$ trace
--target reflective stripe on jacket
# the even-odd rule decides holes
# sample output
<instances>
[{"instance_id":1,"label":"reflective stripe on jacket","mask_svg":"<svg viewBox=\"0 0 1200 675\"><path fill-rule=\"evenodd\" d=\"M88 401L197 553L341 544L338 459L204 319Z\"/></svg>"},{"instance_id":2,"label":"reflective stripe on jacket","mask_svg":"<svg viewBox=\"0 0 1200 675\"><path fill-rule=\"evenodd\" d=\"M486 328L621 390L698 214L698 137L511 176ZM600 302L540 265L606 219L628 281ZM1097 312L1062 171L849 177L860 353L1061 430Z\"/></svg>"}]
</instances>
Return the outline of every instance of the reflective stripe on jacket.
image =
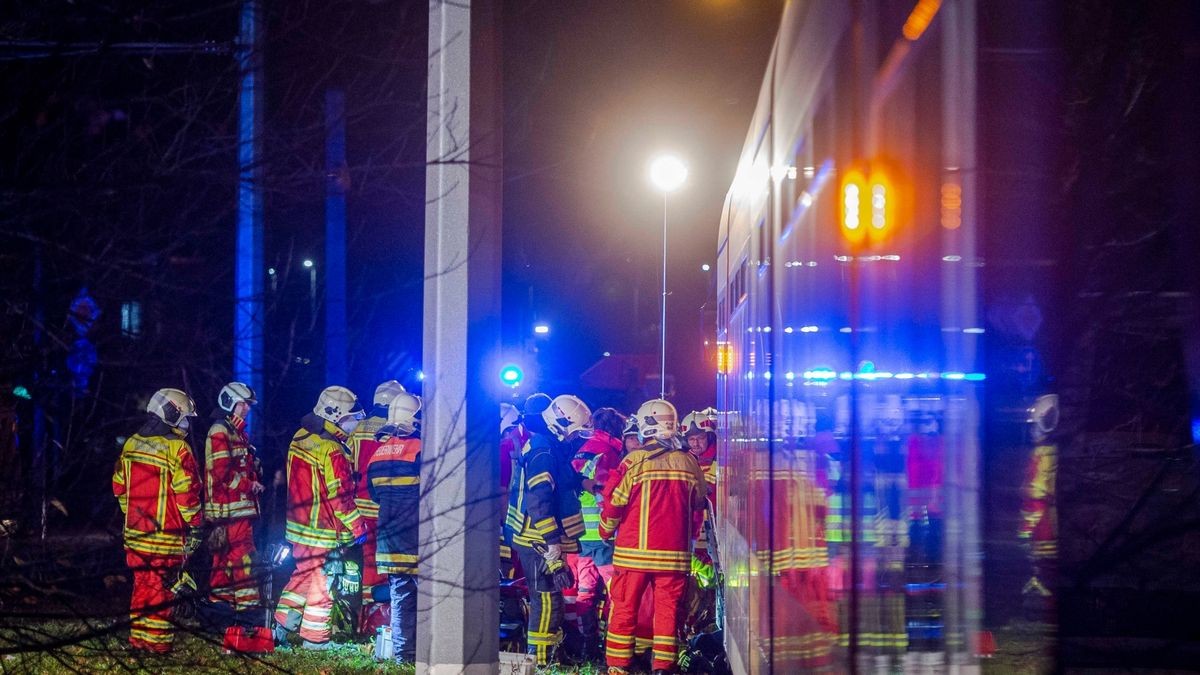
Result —
<instances>
[{"instance_id":1,"label":"reflective stripe on jacket","mask_svg":"<svg viewBox=\"0 0 1200 675\"><path fill-rule=\"evenodd\" d=\"M672 571L687 572L690 568L692 543L697 513L705 507L707 489L704 475L695 457L688 450L666 448L657 441L651 441L641 449L630 452L621 463L604 496L600 526L600 536L607 541L616 534L613 561L616 567L646 571Z\"/></svg>"},{"instance_id":2,"label":"reflective stripe on jacket","mask_svg":"<svg viewBox=\"0 0 1200 675\"><path fill-rule=\"evenodd\" d=\"M544 434L533 434L523 449L514 474L505 526L514 543L529 547L542 544L560 544L564 553L578 552L579 548L577 539L585 531L579 501L580 479L570 465L566 447Z\"/></svg>"},{"instance_id":3,"label":"reflective stripe on jacket","mask_svg":"<svg viewBox=\"0 0 1200 675\"><path fill-rule=\"evenodd\" d=\"M258 499L253 490L254 483L259 481L253 450L244 431L245 421L236 417L230 417L213 423L206 436L205 471L206 502L204 509L206 518L218 520L241 518L253 518L259 515Z\"/></svg>"},{"instance_id":4,"label":"reflective stripe on jacket","mask_svg":"<svg viewBox=\"0 0 1200 675\"><path fill-rule=\"evenodd\" d=\"M586 478L593 479L601 486L606 484L609 474L619 466L623 444L621 438L614 437L601 430L595 430L593 437L587 441L576 455L572 463L576 471ZM600 498L592 492L586 491L580 493L580 506L586 532L580 537L580 541L599 541L599 524L601 504Z\"/></svg>"},{"instance_id":5,"label":"reflective stripe on jacket","mask_svg":"<svg viewBox=\"0 0 1200 675\"><path fill-rule=\"evenodd\" d=\"M380 574L414 574L418 573L419 520L421 440L417 437L390 437L373 452L367 467L366 480L371 499L379 505L379 523L377 534L376 568Z\"/></svg>"},{"instance_id":6,"label":"reflective stripe on jacket","mask_svg":"<svg viewBox=\"0 0 1200 675\"><path fill-rule=\"evenodd\" d=\"M373 454L381 445L381 441L376 439L376 435L386 423L386 418L378 415L372 415L360 423L348 440L347 444L349 448L355 483L355 502L363 517L374 518L379 517L379 504L370 497L366 478L368 465Z\"/></svg>"},{"instance_id":7,"label":"reflective stripe on jacket","mask_svg":"<svg viewBox=\"0 0 1200 675\"><path fill-rule=\"evenodd\" d=\"M303 427L294 435L287 457L288 501L286 536L288 541L314 547L330 549L352 541L366 531L366 526L354 502L354 488L348 452L342 442L346 437L338 427L313 415L307 415Z\"/></svg>"},{"instance_id":8,"label":"reflective stripe on jacket","mask_svg":"<svg viewBox=\"0 0 1200 675\"><path fill-rule=\"evenodd\" d=\"M182 555L187 527L198 527L202 521L198 468L192 451L186 440L162 424L165 433L161 435L143 435L143 431L132 436L125 442L113 476L113 490L124 516L125 549L151 555Z\"/></svg>"}]
</instances>

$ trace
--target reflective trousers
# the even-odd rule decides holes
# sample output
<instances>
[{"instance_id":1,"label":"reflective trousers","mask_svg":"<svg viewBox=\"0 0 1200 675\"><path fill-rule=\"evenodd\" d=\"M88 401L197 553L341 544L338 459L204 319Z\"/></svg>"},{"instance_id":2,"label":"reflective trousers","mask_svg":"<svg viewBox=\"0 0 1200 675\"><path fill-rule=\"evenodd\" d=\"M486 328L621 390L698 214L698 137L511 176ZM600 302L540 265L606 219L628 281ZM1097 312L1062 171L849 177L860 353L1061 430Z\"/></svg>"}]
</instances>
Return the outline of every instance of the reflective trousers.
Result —
<instances>
[{"instance_id":1,"label":"reflective trousers","mask_svg":"<svg viewBox=\"0 0 1200 675\"><path fill-rule=\"evenodd\" d=\"M618 568L611 589L611 608L606 645L607 665L625 668L629 666L633 655L639 605L647 588L652 589L653 605L653 623L652 668L656 670L673 670L676 664L678 645L677 632L683 613L687 576L686 572L662 572L642 571Z\"/></svg>"},{"instance_id":2,"label":"reflective trousers","mask_svg":"<svg viewBox=\"0 0 1200 675\"><path fill-rule=\"evenodd\" d=\"M368 537L361 547L362 554L361 611L358 624L360 634L372 636L378 626L389 625L389 607L387 603L379 601L389 583L388 575L379 573L376 566L378 518L364 515L362 520L366 525Z\"/></svg>"},{"instance_id":3,"label":"reflective trousers","mask_svg":"<svg viewBox=\"0 0 1200 675\"><path fill-rule=\"evenodd\" d=\"M391 598L391 622L394 658L397 663L415 663L415 645L417 598L417 576L410 574L388 574Z\"/></svg>"},{"instance_id":4,"label":"reflective trousers","mask_svg":"<svg viewBox=\"0 0 1200 675\"><path fill-rule=\"evenodd\" d=\"M580 554L569 554L566 559L574 574L577 588L574 606L578 619L580 632L585 640L585 646L590 655L592 645L599 645L600 634L599 617L600 605L605 593L605 582L599 569L591 558Z\"/></svg>"},{"instance_id":5,"label":"reflective trousers","mask_svg":"<svg viewBox=\"0 0 1200 675\"><path fill-rule=\"evenodd\" d=\"M512 548L517 555L526 575L526 580L529 591L530 603L527 632L527 653L535 655L538 665L546 665L552 662L558 646L562 639L562 627L564 611L564 600L561 591L556 590L551 576L541 555L531 548L514 543Z\"/></svg>"},{"instance_id":6,"label":"reflective trousers","mask_svg":"<svg viewBox=\"0 0 1200 675\"><path fill-rule=\"evenodd\" d=\"M296 567L280 598L275 614L275 622L290 632L298 630L302 639L315 643L326 643L332 638L331 616L333 604L328 577L322 569L331 550L293 543L292 554Z\"/></svg>"},{"instance_id":7,"label":"reflective trousers","mask_svg":"<svg viewBox=\"0 0 1200 675\"><path fill-rule=\"evenodd\" d=\"M210 599L214 602L224 603L239 611L249 609L259 605L260 601L258 581L253 572L253 561L256 554L253 532L254 518L242 518L220 523L227 533L227 544L223 549L213 551L212 568L210 579Z\"/></svg>"},{"instance_id":8,"label":"reflective trousers","mask_svg":"<svg viewBox=\"0 0 1200 675\"><path fill-rule=\"evenodd\" d=\"M147 554L126 550L126 561L133 574L133 589L130 604L130 617L131 621L129 643L135 648L161 653L170 652L174 637L172 620L175 596L167 588L184 562L180 556Z\"/></svg>"}]
</instances>

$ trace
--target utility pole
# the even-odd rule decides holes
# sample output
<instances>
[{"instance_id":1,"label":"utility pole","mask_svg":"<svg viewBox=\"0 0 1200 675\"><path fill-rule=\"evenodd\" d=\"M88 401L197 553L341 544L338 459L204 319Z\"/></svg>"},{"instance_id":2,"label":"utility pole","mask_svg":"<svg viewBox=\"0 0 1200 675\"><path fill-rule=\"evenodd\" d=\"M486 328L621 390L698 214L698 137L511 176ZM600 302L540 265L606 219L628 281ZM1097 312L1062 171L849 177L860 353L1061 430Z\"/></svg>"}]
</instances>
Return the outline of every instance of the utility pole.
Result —
<instances>
[{"instance_id":1,"label":"utility pole","mask_svg":"<svg viewBox=\"0 0 1200 675\"><path fill-rule=\"evenodd\" d=\"M325 284L325 382L332 384L344 384L347 380L347 346L346 269L347 250L346 245L346 185L345 102L342 90L331 89L326 92L325 113L326 149L326 236L324 256Z\"/></svg>"},{"instance_id":2,"label":"utility pole","mask_svg":"<svg viewBox=\"0 0 1200 675\"><path fill-rule=\"evenodd\" d=\"M500 4L497 0L432 0L429 8L426 220L423 367L425 371L420 539L421 582L418 587L417 673L491 674L498 672L498 544L501 507L494 433L498 407L483 366L499 349L502 143Z\"/></svg>"},{"instance_id":3,"label":"utility pole","mask_svg":"<svg viewBox=\"0 0 1200 675\"><path fill-rule=\"evenodd\" d=\"M246 383L261 397L264 347L263 312L263 222L261 132L262 108L262 57L260 49L261 19L258 0L244 0L241 9L240 31L236 51L240 77L239 91L237 220L235 241L234 322L234 379Z\"/></svg>"}]
</instances>

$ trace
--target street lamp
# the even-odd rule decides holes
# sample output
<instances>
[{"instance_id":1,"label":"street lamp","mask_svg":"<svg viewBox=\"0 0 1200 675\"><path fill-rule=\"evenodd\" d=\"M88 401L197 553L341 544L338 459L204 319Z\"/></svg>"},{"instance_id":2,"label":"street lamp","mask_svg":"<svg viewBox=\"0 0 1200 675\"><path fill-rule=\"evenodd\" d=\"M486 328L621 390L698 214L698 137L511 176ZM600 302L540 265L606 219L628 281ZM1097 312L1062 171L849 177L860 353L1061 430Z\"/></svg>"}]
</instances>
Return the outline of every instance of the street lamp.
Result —
<instances>
[{"instance_id":1,"label":"street lamp","mask_svg":"<svg viewBox=\"0 0 1200 675\"><path fill-rule=\"evenodd\" d=\"M316 281L316 269L313 260L309 259L305 259L302 263L303 267L309 270L310 282L310 309L313 320L315 323L316 309L317 304L316 297L317 284Z\"/></svg>"},{"instance_id":2,"label":"street lamp","mask_svg":"<svg viewBox=\"0 0 1200 675\"><path fill-rule=\"evenodd\" d=\"M666 312L667 292L667 251L668 195L683 186L688 174L688 169L681 159L672 155L662 155L653 159L649 166L649 177L652 184L663 194L662 265L662 287L660 329L661 350L660 361L660 398L665 398Z\"/></svg>"}]
</instances>

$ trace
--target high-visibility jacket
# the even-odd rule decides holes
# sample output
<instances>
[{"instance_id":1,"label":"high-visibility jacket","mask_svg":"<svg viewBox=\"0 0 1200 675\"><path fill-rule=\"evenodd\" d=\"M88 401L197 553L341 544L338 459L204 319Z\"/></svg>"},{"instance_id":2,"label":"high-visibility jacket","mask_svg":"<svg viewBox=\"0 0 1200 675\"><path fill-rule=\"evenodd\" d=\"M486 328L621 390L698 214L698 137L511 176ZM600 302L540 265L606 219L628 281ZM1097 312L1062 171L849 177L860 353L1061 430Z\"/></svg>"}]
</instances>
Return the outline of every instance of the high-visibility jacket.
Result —
<instances>
[{"instance_id":1,"label":"high-visibility jacket","mask_svg":"<svg viewBox=\"0 0 1200 675\"><path fill-rule=\"evenodd\" d=\"M377 537L376 567L380 574L416 574L418 570L420 476L421 442L419 437L399 437L393 436L382 443L374 452L367 467L367 481L370 498L379 505L379 525Z\"/></svg>"},{"instance_id":2,"label":"high-visibility jacket","mask_svg":"<svg viewBox=\"0 0 1200 675\"><path fill-rule=\"evenodd\" d=\"M372 455L381 444L381 441L376 439L376 435L386 423L386 418L378 415L372 415L361 422L348 440L355 485L355 502L360 512L364 517L377 518L379 514L379 504L371 500L366 479L367 469Z\"/></svg>"},{"instance_id":3,"label":"high-visibility jacket","mask_svg":"<svg viewBox=\"0 0 1200 675\"><path fill-rule=\"evenodd\" d=\"M160 422L150 422L126 441L116 464L112 480L113 490L124 516L125 549L148 555L175 556L182 555L187 528L199 526L202 521L200 483L196 461L188 443L177 431Z\"/></svg>"},{"instance_id":4,"label":"high-visibility jacket","mask_svg":"<svg viewBox=\"0 0 1200 675\"><path fill-rule=\"evenodd\" d=\"M523 449L514 473L505 526L515 544L530 547L545 544L559 544L565 553L579 552L578 537L585 531L579 501L580 479L571 466L568 446L543 434L533 433Z\"/></svg>"},{"instance_id":5,"label":"high-visibility jacket","mask_svg":"<svg viewBox=\"0 0 1200 675\"><path fill-rule=\"evenodd\" d=\"M600 524L600 536L607 541L616 533L613 561L615 567L635 570L687 572L690 568L692 542L695 534L696 514L705 508L707 491L704 475L695 457L688 450L667 448L653 439L641 449L630 452L622 461L605 491Z\"/></svg>"},{"instance_id":6,"label":"high-visibility jacket","mask_svg":"<svg viewBox=\"0 0 1200 675\"><path fill-rule=\"evenodd\" d=\"M587 441L575 456L572 465L580 475L596 481L598 485L605 485L611 472L619 466L623 444L621 438L614 437L602 430L595 430L593 437ZM600 500L593 492L583 491L580 495L581 510L586 532L580 537L580 541L599 541L599 522L601 505Z\"/></svg>"},{"instance_id":7,"label":"high-visibility jacket","mask_svg":"<svg viewBox=\"0 0 1200 675\"><path fill-rule=\"evenodd\" d=\"M206 475L205 485L206 491L205 516L212 520L227 520L241 518L256 518L259 514L258 498L252 487L260 479L253 448L244 432L245 420L233 414L212 424L207 434L205 459Z\"/></svg>"},{"instance_id":8,"label":"high-visibility jacket","mask_svg":"<svg viewBox=\"0 0 1200 675\"><path fill-rule=\"evenodd\" d=\"M288 498L287 520L285 534L288 541L318 548L331 549L350 542L365 533L366 525L354 502L354 487L347 449L343 444L347 436L335 425L310 414L305 417L301 429L293 436L287 458Z\"/></svg>"}]
</instances>

